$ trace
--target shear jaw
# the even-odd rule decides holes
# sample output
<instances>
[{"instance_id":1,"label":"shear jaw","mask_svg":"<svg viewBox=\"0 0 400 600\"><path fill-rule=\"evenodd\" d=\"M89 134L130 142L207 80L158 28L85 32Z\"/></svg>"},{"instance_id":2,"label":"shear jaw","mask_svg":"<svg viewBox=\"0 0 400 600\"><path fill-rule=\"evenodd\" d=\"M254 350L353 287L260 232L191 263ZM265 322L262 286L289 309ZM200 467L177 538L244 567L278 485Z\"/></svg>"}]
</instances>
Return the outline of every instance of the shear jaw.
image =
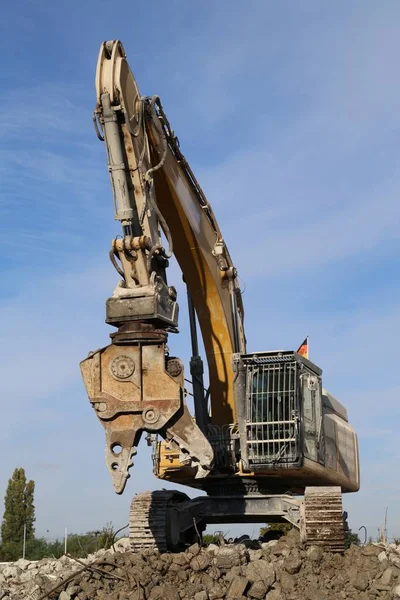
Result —
<instances>
[{"instance_id":1,"label":"shear jaw","mask_svg":"<svg viewBox=\"0 0 400 600\"><path fill-rule=\"evenodd\" d=\"M129 470L133 465L133 457L137 452L137 446L144 430L142 424L132 415L123 415L103 424L106 430L106 462L116 494L123 494L126 483L130 476ZM196 469L195 479L205 478L209 473L212 467L214 456L211 445L193 420L185 404L181 416L169 427L159 430L151 429L151 433L159 433L164 438L174 442L180 448L182 461L189 466Z\"/></svg>"},{"instance_id":2,"label":"shear jaw","mask_svg":"<svg viewBox=\"0 0 400 600\"><path fill-rule=\"evenodd\" d=\"M143 431L160 434L165 439L174 441L190 466L196 469L196 478L202 478L208 475L212 467L214 455L211 445L194 421L185 403L183 391L183 364L180 372L175 358L172 373L167 372L164 344L153 344L146 345L137 344L121 346L114 344L89 355L81 364L82 374L89 398L106 433L106 462L116 494L122 494L129 476L129 471L133 464L132 459L136 452Z\"/></svg>"}]
</instances>

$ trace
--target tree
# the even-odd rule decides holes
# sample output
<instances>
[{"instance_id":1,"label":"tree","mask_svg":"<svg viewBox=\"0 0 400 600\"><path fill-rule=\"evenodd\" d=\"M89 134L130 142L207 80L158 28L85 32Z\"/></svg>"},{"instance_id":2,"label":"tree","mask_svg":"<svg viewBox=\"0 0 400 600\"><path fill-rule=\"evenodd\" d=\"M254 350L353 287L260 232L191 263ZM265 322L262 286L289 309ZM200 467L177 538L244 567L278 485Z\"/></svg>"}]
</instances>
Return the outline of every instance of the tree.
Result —
<instances>
[{"instance_id":1,"label":"tree","mask_svg":"<svg viewBox=\"0 0 400 600\"><path fill-rule=\"evenodd\" d=\"M25 472L23 468L16 468L8 484L5 497L5 508L1 530L2 544L21 544L23 539L24 531L24 524L26 527L26 539L29 541L34 539L34 524L35 520L34 493L35 483L31 480L27 482Z\"/></svg>"},{"instance_id":2,"label":"tree","mask_svg":"<svg viewBox=\"0 0 400 600\"><path fill-rule=\"evenodd\" d=\"M345 549L349 549L351 545L355 545L359 546L360 544L360 540L358 534L351 531L353 530L349 529L345 531L344 540Z\"/></svg>"}]
</instances>

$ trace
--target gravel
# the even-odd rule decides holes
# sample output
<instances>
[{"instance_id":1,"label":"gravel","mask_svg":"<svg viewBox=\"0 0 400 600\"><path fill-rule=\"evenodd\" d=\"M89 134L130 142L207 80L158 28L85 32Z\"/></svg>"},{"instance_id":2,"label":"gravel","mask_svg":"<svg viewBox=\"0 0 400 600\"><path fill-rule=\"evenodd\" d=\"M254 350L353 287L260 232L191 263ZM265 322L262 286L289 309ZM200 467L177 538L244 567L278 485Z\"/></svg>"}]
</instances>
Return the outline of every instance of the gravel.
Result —
<instances>
[{"instance_id":1,"label":"gravel","mask_svg":"<svg viewBox=\"0 0 400 600\"><path fill-rule=\"evenodd\" d=\"M300 544L297 531L293 530L285 537L250 549L242 544L219 546L211 545L202 549L197 543L181 554L160 554L154 551L132 553L127 543L119 545L118 552L101 550L80 563L67 556L58 559L46 559L36 562L21 560L12 564L0 565L0 600L37 600L47 593L50 600L220 600L224 599L287 600L324 600L369 599L400 600L400 546L371 544L364 547L353 546L342 555L325 552L317 547L305 548Z\"/></svg>"}]
</instances>

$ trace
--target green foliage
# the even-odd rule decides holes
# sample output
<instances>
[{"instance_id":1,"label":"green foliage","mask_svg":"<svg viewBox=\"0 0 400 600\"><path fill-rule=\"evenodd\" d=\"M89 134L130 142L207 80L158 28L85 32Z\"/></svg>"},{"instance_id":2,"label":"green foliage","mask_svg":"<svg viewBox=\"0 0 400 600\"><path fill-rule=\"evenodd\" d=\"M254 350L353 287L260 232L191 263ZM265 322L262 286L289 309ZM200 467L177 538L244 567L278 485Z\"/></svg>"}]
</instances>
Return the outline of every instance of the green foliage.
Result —
<instances>
[{"instance_id":1,"label":"green foliage","mask_svg":"<svg viewBox=\"0 0 400 600\"><path fill-rule=\"evenodd\" d=\"M64 540L60 540L56 539L56 540L51 542L47 542L47 547L44 555L42 556L60 558L64 553ZM69 549L67 546L67 550L69 553Z\"/></svg>"},{"instance_id":2,"label":"green foliage","mask_svg":"<svg viewBox=\"0 0 400 600\"><path fill-rule=\"evenodd\" d=\"M88 532L84 535L72 534L68 536L67 545L67 552L77 558L82 558L87 556L87 555L95 552L102 548L106 549L110 548L113 542L114 534L114 530L111 523L108 523L102 530L98 531Z\"/></svg>"},{"instance_id":3,"label":"green foliage","mask_svg":"<svg viewBox=\"0 0 400 600\"><path fill-rule=\"evenodd\" d=\"M359 537L357 533L353 533L351 529L345 531L344 540L345 549L349 549L352 544L355 545L359 546L360 545L360 541Z\"/></svg>"},{"instance_id":4,"label":"green foliage","mask_svg":"<svg viewBox=\"0 0 400 600\"><path fill-rule=\"evenodd\" d=\"M285 535L294 527L291 523L285 522L281 522L283 523L273 523L269 524L265 527L260 528L260 537L261 537L273 531L281 532L284 536Z\"/></svg>"},{"instance_id":5,"label":"green foliage","mask_svg":"<svg viewBox=\"0 0 400 600\"><path fill-rule=\"evenodd\" d=\"M97 551L99 548L97 536L93 532L89 532L82 535L76 534L72 534L68 536L67 543L67 552L73 556L77 558L83 558L92 553ZM62 552L65 550L62 548Z\"/></svg>"},{"instance_id":6,"label":"green foliage","mask_svg":"<svg viewBox=\"0 0 400 600\"><path fill-rule=\"evenodd\" d=\"M13 561L17 560L22 557L22 543L8 542L0 544L0 561Z\"/></svg>"},{"instance_id":7,"label":"green foliage","mask_svg":"<svg viewBox=\"0 0 400 600\"><path fill-rule=\"evenodd\" d=\"M203 534L202 539L203 544L207 545L211 544L215 544L218 545L220 541L220 536L217 534Z\"/></svg>"},{"instance_id":8,"label":"green foliage","mask_svg":"<svg viewBox=\"0 0 400 600\"><path fill-rule=\"evenodd\" d=\"M87 555L95 552L102 548L106 549L110 548L114 540L114 530L112 524L108 523L102 530L87 533L82 535L76 534L70 534L67 539L67 552L77 558L85 558ZM57 540L49 542L44 538L34 538L26 542L26 558L30 560L39 560L46 557L60 558L64 553L64 540ZM13 542L8 542L0 545L0 561L15 561L22 557L22 542L17 543Z\"/></svg>"},{"instance_id":9,"label":"green foliage","mask_svg":"<svg viewBox=\"0 0 400 600\"><path fill-rule=\"evenodd\" d=\"M2 542L3 546L11 543L16 544L22 544L23 538L24 524L26 527L26 539L31 541L34 537L34 524L35 520L34 497L34 491L35 485L33 481L27 482L25 472L23 468L16 468L8 484L5 497L5 507L1 531Z\"/></svg>"},{"instance_id":10,"label":"green foliage","mask_svg":"<svg viewBox=\"0 0 400 600\"><path fill-rule=\"evenodd\" d=\"M53 556L49 551L49 544L45 538L35 538L28 541L26 545L26 551L25 555L27 559L32 560L39 560L43 558L49 556ZM21 552L18 558L22 556Z\"/></svg>"},{"instance_id":11,"label":"green foliage","mask_svg":"<svg viewBox=\"0 0 400 600\"><path fill-rule=\"evenodd\" d=\"M98 539L99 548L109 549L113 543L114 542L115 532L113 526L111 522L110 522L106 524L106 525L101 531L99 536Z\"/></svg>"}]
</instances>

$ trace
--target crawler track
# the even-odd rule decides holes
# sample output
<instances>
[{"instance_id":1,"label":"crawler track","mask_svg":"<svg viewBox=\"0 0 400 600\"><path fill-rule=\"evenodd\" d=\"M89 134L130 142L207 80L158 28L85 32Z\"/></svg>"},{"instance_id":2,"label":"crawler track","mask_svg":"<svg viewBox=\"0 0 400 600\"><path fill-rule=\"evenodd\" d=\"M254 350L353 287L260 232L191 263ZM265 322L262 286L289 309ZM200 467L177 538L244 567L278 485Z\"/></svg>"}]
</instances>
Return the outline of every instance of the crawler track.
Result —
<instances>
[{"instance_id":1,"label":"crawler track","mask_svg":"<svg viewBox=\"0 0 400 600\"><path fill-rule=\"evenodd\" d=\"M342 495L340 487L311 487L306 489L304 500L305 504L304 508L305 526L306 542L308 546L313 545L323 546L327 551L336 552L344 552L344 529L342 503Z\"/></svg>"},{"instance_id":2,"label":"crawler track","mask_svg":"<svg viewBox=\"0 0 400 600\"><path fill-rule=\"evenodd\" d=\"M171 491L154 491L141 493L134 497L131 503L129 526L131 543L133 551L141 551L147 549L157 549L161 552L166 552L168 548L167 531L167 511L168 505L175 493Z\"/></svg>"}]
</instances>

